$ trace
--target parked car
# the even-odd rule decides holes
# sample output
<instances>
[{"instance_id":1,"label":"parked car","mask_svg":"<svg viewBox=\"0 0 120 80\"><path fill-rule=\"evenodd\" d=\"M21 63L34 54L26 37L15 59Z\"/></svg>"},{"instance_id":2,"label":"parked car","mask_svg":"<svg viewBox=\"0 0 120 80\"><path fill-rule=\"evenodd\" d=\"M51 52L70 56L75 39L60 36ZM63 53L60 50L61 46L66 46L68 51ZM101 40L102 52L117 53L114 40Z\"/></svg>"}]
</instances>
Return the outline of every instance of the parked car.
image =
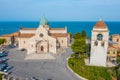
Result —
<instances>
[{"instance_id":1,"label":"parked car","mask_svg":"<svg viewBox=\"0 0 120 80\"><path fill-rule=\"evenodd\" d=\"M31 77L31 79L29 80L39 80L35 77Z\"/></svg>"},{"instance_id":2,"label":"parked car","mask_svg":"<svg viewBox=\"0 0 120 80\"><path fill-rule=\"evenodd\" d=\"M9 64L6 63L0 63L0 71L1 71Z\"/></svg>"},{"instance_id":3,"label":"parked car","mask_svg":"<svg viewBox=\"0 0 120 80\"><path fill-rule=\"evenodd\" d=\"M25 51L24 47L23 49L22 47L21 51Z\"/></svg>"},{"instance_id":4,"label":"parked car","mask_svg":"<svg viewBox=\"0 0 120 80\"><path fill-rule=\"evenodd\" d=\"M3 71L6 72L7 72L13 68L13 66L7 65L8 66L4 67Z\"/></svg>"},{"instance_id":5,"label":"parked car","mask_svg":"<svg viewBox=\"0 0 120 80\"><path fill-rule=\"evenodd\" d=\"M9 59L6 57L2 57L4 58L0 58L0 64L1 62L5 62Z\"/></svg>"},{"instance_id":6,"label":"parked car","mask_svg":"<svg viewBox=\"0 0 120 80\"><path fill-rule=\"evenodd\" d=\"M3 53L8 53L8 51L6 50L4 50Z\"/></svg>"},{"instance_id":7,"label":"parked car","mask_svg":"<svg viewBox=\"0 0 120 80\"><path fill-rule=\"evenodd\" d=\"M4 50L0 52L0 54L6 53L7 55L8 51L6 50Z\"/></svg>"},{"instance_id":8,"label":"parked car","mask_svg":"<svg viewBox=\"0 0 120 80\"><path fill-rule=\"evenodd\" d=\"M0 53L0 57L4 57L8 55L7 53Z\"/></svg>"},{"instance_id":9,"label":"parked car","mask_svg":"<svg viewBox=\"0 0 120 80\"><path fill-rule=\"evenodd\" d=\"M9 45L8 48L15 48L15 46L13 45Z\"/></svg>"}]
</instances>

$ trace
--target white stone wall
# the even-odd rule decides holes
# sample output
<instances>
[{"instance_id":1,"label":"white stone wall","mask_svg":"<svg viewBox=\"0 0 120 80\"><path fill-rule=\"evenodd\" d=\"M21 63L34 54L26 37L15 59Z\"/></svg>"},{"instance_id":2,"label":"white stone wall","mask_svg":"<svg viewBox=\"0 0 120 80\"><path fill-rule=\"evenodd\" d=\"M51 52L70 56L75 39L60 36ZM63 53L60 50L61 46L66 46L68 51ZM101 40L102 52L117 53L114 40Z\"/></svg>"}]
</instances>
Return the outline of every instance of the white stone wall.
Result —
<instances>
[{"instance_id":1,"label":"white stone wall","mask_svg":"<svg viewBox=\"0 0 120 80\"><path fill-rule=\"evenodd\" d=\"M107 49L106 51L104 47L101 47L101 41L99 41L98 44L98 46L92 46L91 52L90 63L92 65L102 66L106 66L107 53Z\"/></svg>"},{"instance_id":2,"label":"white stone wall","mask_svg":"<svg viewBox=\"0 0 120 80\"><path fill-rule=\"evenodd\" d=\"M57 53L56 40L56 39L50 37L48 38L49 40L49 52L56 53Z\"/></svg>"},{"instance_id":3,"label":"white stone wall","mask_svg":"<svg viewBox=\"0 0 120 80\"><path fill-rule=\"evenodd\" d=\"M68 47L68 43L67 39L68 41L67 37L58 37L57 39L60 44L61 47L63 48L67 48Z\"/></svg>"},{"instance_id":4,"label":"white stone wall","mask_svg":"<svg viewBox=\"0 0 120 80\"><path fill-rule=\"evenodd\" d=\"M28 39L30 38L19 38L18 41L19 45L19 49L22 49L23 48L27 49L28 45L27 46L28 42Z\"/></svg>"}]
</instances>

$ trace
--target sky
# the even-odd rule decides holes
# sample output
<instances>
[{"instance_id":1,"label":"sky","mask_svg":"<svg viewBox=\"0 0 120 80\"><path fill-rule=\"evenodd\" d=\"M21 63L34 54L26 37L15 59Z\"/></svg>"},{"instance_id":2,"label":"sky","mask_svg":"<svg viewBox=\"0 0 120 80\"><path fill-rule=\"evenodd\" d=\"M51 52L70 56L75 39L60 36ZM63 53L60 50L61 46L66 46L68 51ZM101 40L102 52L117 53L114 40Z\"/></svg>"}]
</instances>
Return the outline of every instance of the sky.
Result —
<instances>
[{"instance_id":1,"label":"sky","mask_svg":"<svg viewBox=\"0 0 120 80\"><path fill-rule=\"evenodd\" d=\"M0 21L38 21L44 16L50 21L95 21L101 19L103 19L105 21L120 21L120 0L0 0Z\"/></svg>"}]
</instances>

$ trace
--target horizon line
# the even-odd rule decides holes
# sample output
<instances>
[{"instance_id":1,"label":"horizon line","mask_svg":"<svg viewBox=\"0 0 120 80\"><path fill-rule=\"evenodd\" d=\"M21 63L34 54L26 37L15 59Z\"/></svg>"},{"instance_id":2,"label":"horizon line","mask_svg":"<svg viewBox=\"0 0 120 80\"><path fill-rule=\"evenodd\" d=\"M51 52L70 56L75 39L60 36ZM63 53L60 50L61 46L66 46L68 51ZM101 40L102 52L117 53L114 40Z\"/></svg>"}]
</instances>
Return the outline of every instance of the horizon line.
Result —
<instances>
[{"instance_id":1,"label":"horizon line","mask_svg":"<svg viewBox=\"0 0 120 80\"><path fill-rule=\"evenodd\" d=\"M80 20L48 20L48 22L96 22L100 20L82 20L84 21ZM40 19L39 21L37 20L7 20L9 21L5 20L1 21L0 19L0 22L40 22ZM120 20L102 20L105 22L120 22Z\"/></svg>"}]
</instances>

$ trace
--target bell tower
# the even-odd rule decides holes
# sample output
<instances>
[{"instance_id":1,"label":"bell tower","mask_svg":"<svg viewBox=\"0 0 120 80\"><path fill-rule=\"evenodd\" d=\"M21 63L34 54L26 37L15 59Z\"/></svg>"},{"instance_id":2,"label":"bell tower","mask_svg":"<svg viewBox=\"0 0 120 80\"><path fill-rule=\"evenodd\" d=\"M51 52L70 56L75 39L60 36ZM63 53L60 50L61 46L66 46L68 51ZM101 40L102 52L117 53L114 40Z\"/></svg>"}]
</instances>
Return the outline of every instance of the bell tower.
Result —
<instances>
[{"instance_id":1,"label":"bell tower","mask_svg":"<svg viewBox=\"0 0 120 80\"><path fill-rule=\"evenodd\" d=\"M106 66L107 54L108 45L109 37L109 31L107 25L100 19L101 20L97 22L94 27L92 31L91 46L90 62L90 65L101 66Z\"/></svg>"}]
</instances>

